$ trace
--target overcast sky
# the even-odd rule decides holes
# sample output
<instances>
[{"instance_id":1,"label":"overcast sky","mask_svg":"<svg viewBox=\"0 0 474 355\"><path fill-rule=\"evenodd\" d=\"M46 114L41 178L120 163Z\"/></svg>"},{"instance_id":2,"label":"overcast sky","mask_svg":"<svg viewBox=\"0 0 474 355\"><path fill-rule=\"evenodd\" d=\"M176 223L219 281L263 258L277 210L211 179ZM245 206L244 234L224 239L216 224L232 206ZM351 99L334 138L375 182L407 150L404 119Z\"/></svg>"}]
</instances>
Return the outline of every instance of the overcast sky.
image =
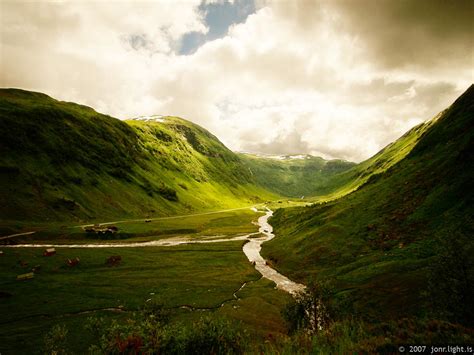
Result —
<instances>
[{"instance_id":1,"label":"overcast sky","mask_svg":"<svg viewBox=\"0 0 474 355\"><path fill-rule=\"evenodd\" d=\"M455 100L473 81L474 0L425 0L259 1L250 0L218 1L60 1L0 1L0 86L40 91L59 99L82 103L121 119L150 114L177 115L206 127L233 150L278 154L308 153L325 157L360 161L372 155L416 124L430 118Z\"/></svg>"}]
</instances>

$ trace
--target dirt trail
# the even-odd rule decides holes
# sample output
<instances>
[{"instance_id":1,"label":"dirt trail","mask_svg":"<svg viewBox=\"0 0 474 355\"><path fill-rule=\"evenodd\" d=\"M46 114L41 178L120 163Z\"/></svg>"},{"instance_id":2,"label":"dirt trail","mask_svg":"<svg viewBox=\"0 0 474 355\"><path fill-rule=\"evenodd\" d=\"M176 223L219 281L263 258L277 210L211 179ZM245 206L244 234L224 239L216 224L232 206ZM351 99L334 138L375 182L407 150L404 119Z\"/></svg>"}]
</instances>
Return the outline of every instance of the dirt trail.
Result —
<instances>
[{"instance_id":1,"label":"dirt trail","mask_svg":"<svg viewBox=\"0 0 474 355\"><path fill-rule=\"evenodd\" d=\"M36 233L35 231L31 231L29 232L19 233L6 236L0 237L0 240L3 240L16 237L19 236L29 235L32 234Z\"/></svg>"}]
</instances>

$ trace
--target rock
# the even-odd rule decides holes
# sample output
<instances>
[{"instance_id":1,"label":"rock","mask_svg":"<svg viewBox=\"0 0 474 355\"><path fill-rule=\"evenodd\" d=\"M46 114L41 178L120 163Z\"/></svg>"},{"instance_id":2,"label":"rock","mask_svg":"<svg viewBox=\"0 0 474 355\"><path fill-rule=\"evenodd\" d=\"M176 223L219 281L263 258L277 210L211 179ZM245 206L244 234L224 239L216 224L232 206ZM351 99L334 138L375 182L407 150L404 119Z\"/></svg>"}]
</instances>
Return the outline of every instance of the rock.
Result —
<instances>
[{"instance_id":1,"label":"rock","mask_svg":"<svg viewBox=\"0 0 474 355\"><path fill-rule=\"evenodd\" d=\"M122 260L122 259L120 255L115 255L117 256L110 256L110 257L106 259L106 264L109 266L115 266L119 265Z\"/></svg>"},{"instance_id":2,"label":"rock","mask_svg":"<svg viewBox=\"0 0 474 355\"><path fill-rule=\"evenodd\" d=\"M55 248L48 248L43 252L43 256L52 256L56 254L56 252Z\"/></svg>"},{"instance_id":3,"label":"rock","mask_svg":"<svg viewBox=\"0 0 474 355\"><path fill-rule=\"evenodd\" d=\"M78 265L80 262L80 261L79 257L77 257L73 259L68 259L66 260L66 264L70 267L74 267Z\"/></svg>"},{"instance_id":4,"label":"rock","mask_svg":"<svg viewBox=\"0 0 474 355\"><path fill-rule=\"evenodd\" d=\"M26 273L24 274L18 275L16 279L20 281L22 281L32 279L34 278L34 273L32 272L28 273Z\"/></svg>"}]
</instances>

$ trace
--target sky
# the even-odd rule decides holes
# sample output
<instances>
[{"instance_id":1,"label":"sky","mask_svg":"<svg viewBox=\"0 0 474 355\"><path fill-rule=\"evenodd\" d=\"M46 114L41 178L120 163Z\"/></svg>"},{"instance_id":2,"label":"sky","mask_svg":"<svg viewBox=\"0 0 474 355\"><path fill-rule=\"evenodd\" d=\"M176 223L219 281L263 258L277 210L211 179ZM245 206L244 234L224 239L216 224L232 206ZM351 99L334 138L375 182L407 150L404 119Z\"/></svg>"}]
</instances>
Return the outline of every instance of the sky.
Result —
<instances>
[{"instance_id":1,"label":"sky","mask_svg":"<svg viewBox=\"0 0 474 355\"><path fill-rule=\"evenodd\" d=\"M96 0L42 1L0 0L0 87L14 87L43 92L57 99L81 103L121 119L154 114L180 116L207 128L232 150L270 154L309 154L358 162L368 158L415 125L429 119L448 106L472 84L474 76L474 1L468 0L282 0L276 1L258 0L114 1Z\"/></svg>"}]
</instances>

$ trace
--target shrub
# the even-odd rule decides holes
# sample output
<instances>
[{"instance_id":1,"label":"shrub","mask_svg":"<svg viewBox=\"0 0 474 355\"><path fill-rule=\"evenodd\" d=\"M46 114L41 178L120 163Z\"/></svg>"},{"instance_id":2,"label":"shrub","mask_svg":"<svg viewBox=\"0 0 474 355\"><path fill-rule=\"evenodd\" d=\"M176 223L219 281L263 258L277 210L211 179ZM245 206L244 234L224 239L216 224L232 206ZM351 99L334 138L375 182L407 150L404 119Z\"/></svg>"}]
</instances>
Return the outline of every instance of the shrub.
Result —
<instances>
[{"instance_id":1,"label":"shrub","mask_svg":"<svg viewBox=\"0 0 474 355\"><path fill-rule=\"evenodd\" d=\"M181 323L164 329L162 341L159 351L167 354L240 354L244 352L245 338L245 332L240 331L238 327L226 320L217 318L204 317L188 326Z\"/></svg>"},{"instance_id":2,"label":"shrub","mask_svg":"<svg viewBox=\"0 0 474 355\"><path fill-rule=\"evenodd\" d=\"M44 351L46 354L63 355L68 354L67 347L66 348L67 340L68 330L65 325L61 325L57 324L44 336Z\"/></svg>"},{"instance_id":3,"label":"shrub","mask_svg":"<svg viewBox=\"0 0 474 355\"><path fill-rule=\"evenodd\" d=\"M161 196L170 201L178 201L178 197L176 191L164 185L161 185L163 186L158 187L157 191Z\"/></svg>"},{"instance_id":4,"label":"shrub","mask_svg":"<svg viewBox=\"0 0 474 355\"><path fill-rule=\"evenodd\" d=\"M302 330L307 333L312 334L327 327L330 321L330 314L328 306L331 302L330 300L334 294L333 287L328 281L324 283L314 283L308 286L306 290L300 294L282 310L282 315L286 322L290 334Z\"/></svg>"},{"instance_id":5,"label":"shrub","mask_svg":"<svg viewBox=\"0 0 474 355\"><path fill-rule=\"evenodd\" d=\"M246 333L240 330L239 326L225 319L204 317L190 324L181 322L169 324L169 313L161 304L150 302L128 319L120 321L112 320L109 324L100 318L89 318L87 327L96 337L95 344L91 345L89 349L91 353L105 353L109 354L126 353L154 353L177 354L243 354L246 341Z\"/></svg>"},{"instance_id":6,"label":"shrub","mask_svg":"<svg viewBox=\"0 0 474 355\"><path fill-rule=\"evenodd\" d=\"M468 326L474 326L474 299L472 296L474 293L474 264L472 256L474 251L474 246L471 235L467 233L453 232L447 232L441 234L436 244L438 245L437 255L430 269L428 284L428 300L430 304L430 310L433 317L442 319Z\"/></svg>"}]
</instances>

